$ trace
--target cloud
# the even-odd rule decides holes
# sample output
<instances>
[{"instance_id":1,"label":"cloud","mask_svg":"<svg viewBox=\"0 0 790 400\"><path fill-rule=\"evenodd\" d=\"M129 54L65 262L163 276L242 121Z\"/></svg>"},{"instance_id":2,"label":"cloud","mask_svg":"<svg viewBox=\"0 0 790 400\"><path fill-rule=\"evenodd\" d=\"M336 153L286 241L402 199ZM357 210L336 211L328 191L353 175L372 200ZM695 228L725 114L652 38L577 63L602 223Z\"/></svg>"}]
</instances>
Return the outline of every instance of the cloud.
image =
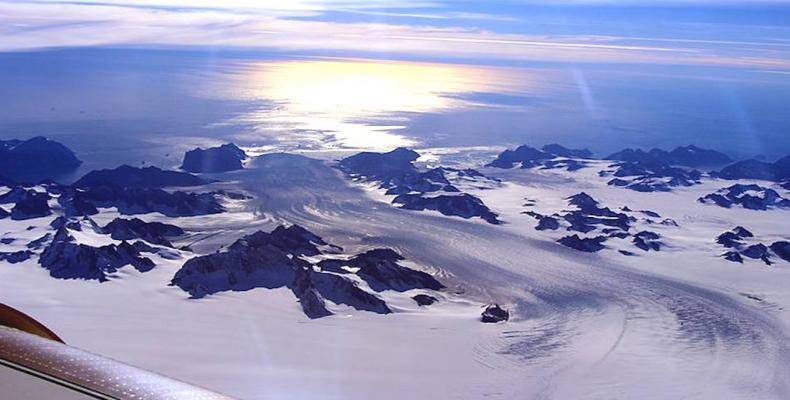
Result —
<instances>
[{"instance_id":1,"label":"cloud","mask_svg":"<svg viewBox=\"0 0 790 400\"><path fill-rule=\"evenodd\" d=\"M330 9L338 8L360 13L390 13L411 14L416 6L430 11L423 15L449 19L460 24L465 19L443 9L435 2L410 2L399 0L333 0L327 1L301 0L286 2L276 0L228 0L222 3L205 0L88 0L67 2L66 1L0 1L0 51L13 51L59 47L109 46L154 47L190 47L201 46L236 49L269 49L295 52L310 51L406 54L428 57L558 62L633 63L733 66L772 70L790 70L790 57L787 43L780 41L746 41L695 39L677 39L591 35L546 35L496 32L468 26L441 26L382 23L350 23L294 18L300 16L318 15ZM479 14L464 16L469 19L495 17Z\"/></svg>"},{"instance_id":2,"label":"cloud","mask_svg":"<svg viewBox=\"0 0 790 400\"><path fill-rule=\"evenodd\" d=\"M243 13L260 12L271 14L296 15L305 12L316 12L337 9L354 9L358 10L414 8L431 8L438 7L439 3L426 1L392 0L290 0L286 1L278 0L224 0L220 2L211 0L29 0L20 2L44 4L60 4L132 7L136 8L183 10L222 10L226 12L239 12Z\"/></svg>"}]
</instances>

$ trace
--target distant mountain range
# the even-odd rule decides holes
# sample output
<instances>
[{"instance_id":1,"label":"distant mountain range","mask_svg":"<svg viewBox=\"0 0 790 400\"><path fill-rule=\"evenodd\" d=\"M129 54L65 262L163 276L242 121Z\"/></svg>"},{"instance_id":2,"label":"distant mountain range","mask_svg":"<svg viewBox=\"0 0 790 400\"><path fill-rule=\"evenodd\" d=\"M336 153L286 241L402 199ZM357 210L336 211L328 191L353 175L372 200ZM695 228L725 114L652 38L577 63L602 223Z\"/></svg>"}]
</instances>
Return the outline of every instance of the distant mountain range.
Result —
<instances>
[{"instance_id":1,"label":"distant mountain range","mask_svg":"<svg viewBox=\"0 0 790 400\"><path fill-rule=\"evenodd\" d=\"M181 168L182 170L195 173L211 173L232 171L243 169L243 165L242 161L247 158L246 153L233 143L227 143L217 147L205 149L197 148L193 150L186 152L184 158Z\"/></svg>"},{"instance_id":2,"label":"distant mountain range","mask_svg":"<svg viewBox=\"0 0 790 400\"><path fill-rule=\"evenodd\" d=\"M675 148L670 151L655 148L648 151L628 148L611 154L603 159L619 161L636 162L651 166L660 165L693 167L712 166L719 166L732 162L731 158L725 154L714 150L705 149L692 145ZM537 165L537 162L558 157L584 159L592 159L593 153L588 149L570 149L558 144L550 144L543 146L540 150L526 145L519 146L514 150L505 150L495 160L487 165L500 168L511 168L517 163L522 163L522 167L528 168Z\"/></svg>"},{"instance_id":3,"label":"distant mountain range","mask_svg":"<svg viewBox=\"0 0 790 400\"><path fill-rule=\"evenodd\" d=\"M0 181L9 180L35 182L48 178L54 178L65 174L79 167L82 163L70 149L61 143L50 140L44 137L39 136L26 140L14 140L0 141Z\"/></svg>"},{"instance_id":4,"label":"distant mountain range","mask_svg":"<svg viewBox=\"0 0 790 400\"><path fill-rule=\"evenodd\" d=\"M691 167L718 166L732 162L731 158L725 154L714 150L704 149L691 145L683 147L678 147L670 151L661 150L656 148L646 151L639 149L627 149L608 155L605 159L634 162L639 162L648 165L670 165Z\"/></svg>"},{"instance_id":5,"label":"distant mountain range","mask_svg":"<svg viewBox=\"0 0 790 400\"><path fill-rule=\"evenodd\" d=\"M199 186L207 183L208 181L191 174L183 172L163 170L157 167L151 166L152 167L139 168L126 165L123 165L114 169L107 169L94 171L90 172L74 183L74 187L87 188L102 186L113 186L129 188L151 188L174 187Z\"/></svg>"},{"instance_id":6,"label":"distant mountain range","mask_svg":"<svg viewBox=\"0 0 790 400\"><path fill-rule=\"evenodd\" d=\"M772 163L753 159L734 162L728 155L714 150L700 148L694 145L675 147L670 151L654 148L648 151L628 148L611 154L602 159L618 162L611 165L612 170L598 172L602 176L615 176L608 184L645 192L668 191L677 186L689 186L699 183L702 173L692 168L706 167L711 168L725 166L720 171L710 170L709 176L725 179L747 179L766 180L779 182L790 181L790 155ZM526 168L553 169L561 168L573 171L587 167L592 153L585 149L569 149L557 144L550 144L538 149L525 145L520 146L513 150L505 150L486 166L506 169L515 167Z\"/></svg>"},{"instance_id":7,"label":"distant mountain range","mask_svg":"<svg viewBox=\"0 0 790 400\"><path fill-rule=\"evenodd\" d=\"M725 179L753 179L775 181L790 180L790 156L786 156L773 163L766 162L753 159L736 162L724 168L713 176Z\"/></svg>"}]
</instances>

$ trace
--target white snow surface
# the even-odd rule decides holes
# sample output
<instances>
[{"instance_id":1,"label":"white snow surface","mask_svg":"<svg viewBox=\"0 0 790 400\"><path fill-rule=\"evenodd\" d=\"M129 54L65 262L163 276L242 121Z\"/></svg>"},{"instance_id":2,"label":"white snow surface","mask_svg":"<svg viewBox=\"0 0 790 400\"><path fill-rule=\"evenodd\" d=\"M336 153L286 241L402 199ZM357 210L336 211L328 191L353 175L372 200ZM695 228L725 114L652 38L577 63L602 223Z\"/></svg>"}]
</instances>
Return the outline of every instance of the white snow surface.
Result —
<instances>
[{"instance_id":1,"label":"white snow surface","mask_svg":"<svg viewBox=\"0 0 790 400\"><path fill-rule=\"evenodd\" d=\"M408 266L434 273L448 288L434 305L419 308L409 297L421 291L380 293L396 313L384 316L333 305L334 316L310 321L288 289L225 292L196 300L168 282L191 253L173 261L149 254L158 266L145 274L126 266L107 283L54 279L33 259L17 264L0 263L0 301L26 312L54 330L71 345L244 399L790 399L790 264L777 258L773 267L751 259L740 265L719 257L726 250L715 242L716 236L741 224L765 244L790 237L787 210L756 211L700 204L695 199L733 183L704 179L703 184L666 193L642 193L609 186L596 174L606 163L576 171L479 169L503 181L502 185L462 185L462 189L479 197L507 223L502 225L395 208L376 190L351 181L323 163L296 156L272 155L250 161L247 170L211 176L226 180L222 188L240 188L256 199L232 203L228 214L170 219L154 213L139 218L176 224L189 232L174 244L188 245L198 254L210 253L258 229L270 230L280 223L297 223L352 253L378 247L392 247L404 255ZM621 207L659 212L661 218L641 217L632 233L646 228L659 233L667 247L659 252L642 252L626 240L610 239L599 254L581 253L555 243L557 238L574 232L534 230L537 220L521 212L532 210L548 215L568 208L565 198L582 191L616 211ZM12 252L46 233L53 216L25 221L0 220L0 236L19 239L0 248ZM498 325L478 322L485 303L500 302L511 310L511 320ZM102 226L118 214L106 209L96 219ZM105 239L85 232L79 239L103 244ZM647 223L671 217L679 227ZM627 249L637 256L620 255L616 249Z\"/></svg>"}]
</instances>

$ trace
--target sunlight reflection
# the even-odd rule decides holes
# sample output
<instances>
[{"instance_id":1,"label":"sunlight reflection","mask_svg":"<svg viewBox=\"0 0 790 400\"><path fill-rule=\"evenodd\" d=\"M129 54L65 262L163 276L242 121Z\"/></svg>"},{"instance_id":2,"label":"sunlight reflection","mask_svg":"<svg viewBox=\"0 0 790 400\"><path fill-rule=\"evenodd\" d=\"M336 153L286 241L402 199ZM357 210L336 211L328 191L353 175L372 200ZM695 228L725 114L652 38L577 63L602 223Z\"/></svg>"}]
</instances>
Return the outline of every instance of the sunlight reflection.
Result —
<instances>
[{"instance_id":1,"label":"sunlight reflection","mask_svg":"<svg viewBox=\"0 0 790 400\"><path fill-rule=\"evenodd\" d=\"M408 123L409 113L429 113L480 105L462 96L467 94L517 91L523 93L530 82L524 74L505 73L503 68L488 68L456 65L331 59L326 60L259 62L241 63L236 65L229 79L232 84L219 89L232 92L227 95L251 101L261 101L263 105L233 121L255 125L254 132L245 137L265 135L276 138L278 142L291 141L294 146L304 149L319 148L339 148L381 150L402 146L415 146L415 140L399 133Z\"/></svg>"}]
</instances>

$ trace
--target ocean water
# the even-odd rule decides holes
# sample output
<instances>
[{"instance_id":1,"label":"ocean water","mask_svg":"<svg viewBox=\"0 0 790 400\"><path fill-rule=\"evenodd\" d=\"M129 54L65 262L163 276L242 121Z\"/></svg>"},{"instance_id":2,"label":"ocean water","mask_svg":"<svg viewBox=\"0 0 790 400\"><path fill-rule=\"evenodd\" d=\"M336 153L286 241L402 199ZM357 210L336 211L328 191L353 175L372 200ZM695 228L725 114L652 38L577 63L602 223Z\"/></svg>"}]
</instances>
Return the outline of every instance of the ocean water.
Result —
<instances>
[{"instance_id":1,"label":"ocean water","mask_svg":"<svg viewBox=\"0 0 790 400\"><path fill-rule=\"evenodd\" d=\"M274 53L98 49L82 49L0 53L0 139L45 135L70 145L86 163L82 170L121 164L153 164L171 167L179 164L184 150L231 141L260 153L277 150L307 152L331 150L385 150L400 146L419 148L485 149L522 144L540 145L555 142L571 146L589 148L601 156L624 147L665 147L694 144L724 151L735 157L766 156L769 160L790 153L790 82L785 75L745 69L605 64L524 63L505 65L472 60L464 63L382 60L312 56L293 57Z\"/></svg>"}]
</instances>

